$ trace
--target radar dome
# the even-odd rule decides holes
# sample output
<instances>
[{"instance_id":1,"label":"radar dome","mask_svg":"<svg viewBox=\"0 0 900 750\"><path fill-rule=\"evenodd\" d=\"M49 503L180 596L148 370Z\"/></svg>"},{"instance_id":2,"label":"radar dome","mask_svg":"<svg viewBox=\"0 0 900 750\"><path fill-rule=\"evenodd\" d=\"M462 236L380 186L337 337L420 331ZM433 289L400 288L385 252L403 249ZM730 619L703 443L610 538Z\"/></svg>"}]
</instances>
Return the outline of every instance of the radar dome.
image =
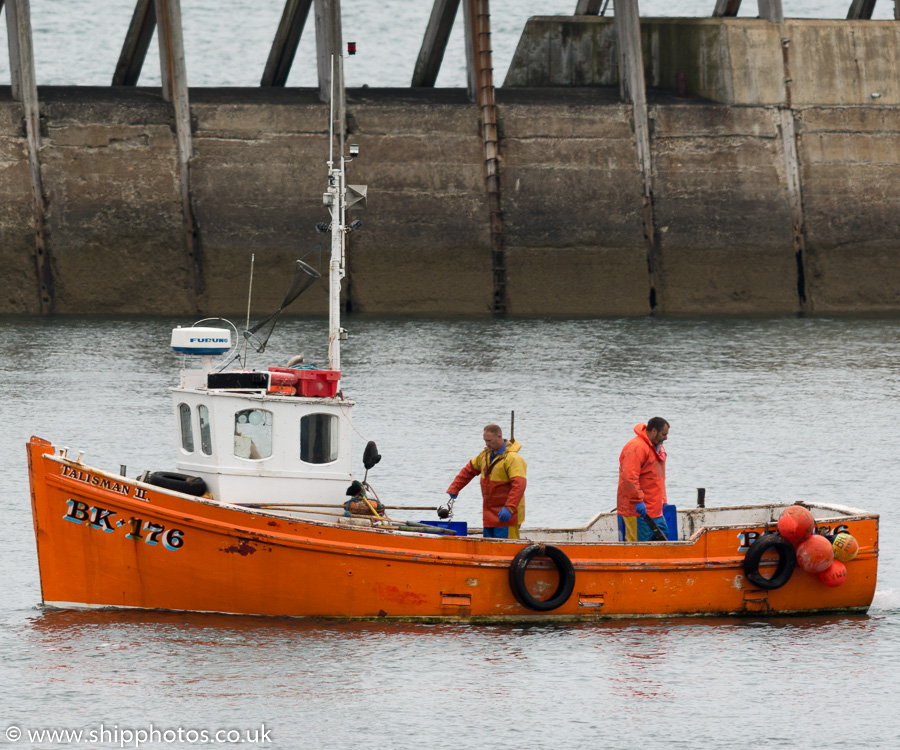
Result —
<instances>
[{"instance_id":1,"label":"radar dome","mask_svg":"<svg viewBox=\"0 0 900 750\"><path fill-rule=\"evenodd\" d=\"M226 329L207 327L193 327L183 328L179 327L172 330L171 347L176 352L191 355L209 355L216 356L224 354L231 349L231 331Z\"/></svg>"}]
</instances>

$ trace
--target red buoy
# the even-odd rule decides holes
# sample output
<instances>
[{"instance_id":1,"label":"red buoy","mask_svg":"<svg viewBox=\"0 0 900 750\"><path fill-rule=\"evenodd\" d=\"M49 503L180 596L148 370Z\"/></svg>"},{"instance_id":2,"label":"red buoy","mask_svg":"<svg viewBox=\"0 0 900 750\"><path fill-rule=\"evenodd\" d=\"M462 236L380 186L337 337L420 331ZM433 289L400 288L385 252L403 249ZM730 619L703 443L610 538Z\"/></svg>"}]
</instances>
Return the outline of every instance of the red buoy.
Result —
<instances>
[{"instance_id":1,"label":"red buoy","mask_svg":"<svg viewBox=\"0 0 900 750\"><path fill-rule=\"evenodd\" d=\"M847 571L846 567L842 562L835 560L830 566L818 574L820 580L826 585L830 587L837 587L844 583L847 577Z\"/></svg>"},{"instance_id":2,"label":"red buoy","mask_svg":"<svg viewBox=\"0 0 900 750\"><path fill-rule=\"evenodd\" d=\"M815 522L811 513L808 509L798 505L791 505L784 510L778 520L777 527L782 537L796 546L815 531Z\"/></svg>"},{"instance_id":3,"label":"red buoy","mask_svg":"<svg viewBox=\"0 0 900 750\"><path fill-rule=\"evenodd\" d=\"M835 559L843 562L847 562L855 558L859 550L859 546L857 541L853 536L848 533L843 532L836 535L833 543L833 547Z\"/></svg>"},{"instance_id":4,"label":"red buoy","mask_svg":"<svg viewBox=\"0 0 900 750\"><path fill-rule=\"evenodd\" d=\"M813 534L800 543L796 549L797 563L804 570L809 573L819 573L829 568L834 561L834 554L831 542L823 535Z\"/></svg>"}]
</instances>

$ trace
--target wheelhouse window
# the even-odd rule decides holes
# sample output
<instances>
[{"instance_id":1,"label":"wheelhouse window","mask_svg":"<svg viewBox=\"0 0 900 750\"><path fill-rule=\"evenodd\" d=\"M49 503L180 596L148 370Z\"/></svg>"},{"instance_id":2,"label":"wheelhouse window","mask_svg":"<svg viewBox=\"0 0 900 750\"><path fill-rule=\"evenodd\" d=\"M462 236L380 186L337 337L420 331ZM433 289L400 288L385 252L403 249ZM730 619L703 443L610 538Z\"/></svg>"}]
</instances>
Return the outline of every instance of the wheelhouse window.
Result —
<instances>
[{"instance_id":1,"label":"wheelhouse window","mask_svg":"<svg viewBox=\"0 0 900 750\"><path fill-rule=\"evenodd\" d=\"M185 403L179 403L179 416L180 420L182 448L187 452L192 453L194 450L194 445L192 428L191 411L190 406Z\"/></svg>"},{"instance_id":2,"label":"wheelhouse window","mask_svg":"<svg viewBox=\"0 0 900 750\"><path fill-rule=\"evenodd\" d=\"M209 411L206 406L201 404L198 408L199 423L200 427L201 449L205 455L212 455L212 444Z\"/></svg>"},{"instance_id":3,"label":"wheelhouse window","mask_svg":"<svg viewBox=\"0 0 900 750\"><path fill-rule=\"evenodd\" d=\"M267 410L259 409L248 409L235 413L234 443L234 455L239 458L252 459L263 459L272 456L273 414Z\"/></svg>"},{"instance_id":4,"label":"wheelhouse window","mask_svg":"<svg viewBox=\"0 0 900 750\"><path fill-rule=\"evenodd\" d=\"M302 417L300 423L300 457L303 462L314 464L323 464L335 461L338 456L338 416L327 414L310 414Z\"/></svg>"}]
</instances>

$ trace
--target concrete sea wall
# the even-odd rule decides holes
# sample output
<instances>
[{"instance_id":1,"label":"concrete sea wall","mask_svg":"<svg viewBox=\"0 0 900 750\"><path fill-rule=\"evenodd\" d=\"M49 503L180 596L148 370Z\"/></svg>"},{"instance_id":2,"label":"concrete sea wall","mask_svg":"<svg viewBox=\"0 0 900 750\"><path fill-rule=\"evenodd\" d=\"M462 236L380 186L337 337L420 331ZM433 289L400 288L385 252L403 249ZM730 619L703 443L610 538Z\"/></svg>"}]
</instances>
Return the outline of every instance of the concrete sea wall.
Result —
<instances>
[{"instance_id":1,"label":"concrete sea wall","mask_svg":"<svg viewBox=\"0 0 900 750\"><path fill-rule=\"evenodd\" d=\"M900 23L893 21L807 20L789 19L779 25L762 19L736 18L645 18L641 20L642 48L647 86L676 89L676 74L683 74L688 92L704 98L728 104L817 106L871 104L874 97L880 105L900 105ZM608 86L619 84L615 23L611 17L583 17L547 16L529 18L503 86L507 87L578 86ZM785 72L789 73L790 102L785 101Z\"/></svg>"},{"instance_id":2,"label":"concrete sea wall","mask_svg":"<svg viewBox=\"0 0 900 750\"><path fill-rule=\"evenodd\" d=\"M816 65L803 50L813 44L825 60L821 38L837 39L838 30L791 32L792 85L785 88L780 24L699 19L685 35L707 40L682 49L670 41L678 24L649 19L644 26L651 132L653 208L659 261L656 313L691 314L900 310L900 93L894 78L856 51L856 78L842 68L815 90ZM251 253L255 254L254 310L271 312L285 292L294 258L319 266L317 223L328 219L322 201L327 153L327 107L307 90L194 89L190 92L193 127L192 195L202 251L203 293L196 296L183 232L174 121L158 90L126 88L40 88L43 144L40 155L57 313L227 313L245 310ZM616 60L606 19L588 19L558 34L545 19L531 19L504 87L497 90L507 301L512 314L645 314L651 311L641 176L635 148L631 106L618 101ZM350 236L346 303L353 312L416 314L487 313L493 291L490 229L478 108L461 91L362 89L347 94L350 137L362 154L349 165L349 181L370 186L363 228ZM0 87L0 261L4 267L0 312L38 312L39 305L34 256L34 215L21 105ZM793 117L803 214L804 256L799 269L788 190L783 113L788 104ZM326 312L323 285L300 297L295 312ZM753 83L740 62L755 57L747 38L778 54L758 52L760 75ZM675 73L683 73L687 90L674 97Z\"/></svg>"},{"instance_id":3,"label":"concrete sea wall","mask_svg":"<svg viewBox=\"0 0 900 750\"><path fill-rule=\"evenodd\" d=\"M665 19L641 19L642 50L649 95L653 201L661 267L660 311L696 313L805 310L824 311L894 310L900 302L900 85L896 73L900 55L900 22L788 20L780 25L757 19ZM538 17L529 20L503 86L532 92L537 87L618 87L619 75L614 22L607 17ZM802 257L797 257L787 170L796 170ZM783 132L787 116L795 136Z\"/></svg>"}]
</instances>

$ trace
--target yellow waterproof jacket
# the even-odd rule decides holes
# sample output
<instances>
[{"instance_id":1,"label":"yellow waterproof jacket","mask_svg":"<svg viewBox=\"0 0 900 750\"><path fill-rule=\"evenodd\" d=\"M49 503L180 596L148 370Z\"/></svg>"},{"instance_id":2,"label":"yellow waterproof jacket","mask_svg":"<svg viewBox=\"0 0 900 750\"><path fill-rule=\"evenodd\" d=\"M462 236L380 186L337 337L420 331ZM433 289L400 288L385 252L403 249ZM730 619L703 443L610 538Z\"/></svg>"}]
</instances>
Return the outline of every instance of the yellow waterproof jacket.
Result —
<instances>
[{"instance_id":1,"label":"yellow waterproof jacket","mask_svg":"<svg viewBox=\"0 0 900 750\"><path fill-rule=\"evenodd\" d=\"M467 463L447 490L448 494L456 495L476 476L480 475L483 500L483 526L490 527L520 526L525 516L524 494L526 485L526 462L519 454L521 444L514 440L507 440L501 453L492 459L487 448ZM499 512L504 507L508 507L513 511L511 519L504 523L499 520Z\"/></svg>"}]
</instances>

